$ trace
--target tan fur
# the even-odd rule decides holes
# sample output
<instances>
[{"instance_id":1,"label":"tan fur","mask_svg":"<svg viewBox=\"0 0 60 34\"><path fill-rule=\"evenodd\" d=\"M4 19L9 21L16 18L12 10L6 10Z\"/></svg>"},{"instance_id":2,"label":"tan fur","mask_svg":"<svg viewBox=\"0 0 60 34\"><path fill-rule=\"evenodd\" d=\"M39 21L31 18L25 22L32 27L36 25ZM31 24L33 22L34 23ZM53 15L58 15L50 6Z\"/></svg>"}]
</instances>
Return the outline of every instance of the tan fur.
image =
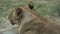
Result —
<instances>
[{"instance_id":1,"label":"tan fur","mask_svg":"<svg viewBox=\"0 0 60 34\"><path fill-rule=\"evenodd\" d=\"M10 17L9 15L10 22L12 20L15 24L19 25L18 33L21 34L60 34L60 27L54 23L47 21L49 20L43 17L44 16L39 15L36 13L31 9L25 6L22 6L17 8L20 9L21 9L21 13L20 13L18 17L17 14L18 15L15 10L18 9L16 8L14 9L11 15ZM21 15L23 16L21 18L20 14ZM14 15L13 16L13 14L14 14ZM17 15L15 15L15 14L16 14ZM14 18L13 19L13 17L14 17ZM17 17L19 18L16 18ZM20 11L20 10L19 10L19 11Z\"/></svg>"}]
</instances>

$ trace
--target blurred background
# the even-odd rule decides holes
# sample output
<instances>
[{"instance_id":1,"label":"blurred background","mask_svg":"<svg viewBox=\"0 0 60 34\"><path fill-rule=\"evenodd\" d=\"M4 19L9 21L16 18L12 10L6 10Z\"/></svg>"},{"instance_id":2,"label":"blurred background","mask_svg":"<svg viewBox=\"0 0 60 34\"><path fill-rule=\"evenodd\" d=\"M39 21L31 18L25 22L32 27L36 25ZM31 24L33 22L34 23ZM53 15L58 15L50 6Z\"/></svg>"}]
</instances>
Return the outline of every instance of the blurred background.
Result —
<instances>
[{"instance_id":1,"label":"blurred background","mask_svg":"<svg viewBox=\"0 0 60 34\"><path fill-rule=\"evenodd\" d=\"M59 24L60 24L60 0L30 0L32 1L34 5L34 9L33 10L37 13L46 18L52 22ZM18 7L22 5L26 5L28 2L28 0L0 0L0 28L2 29L3 28L7 28L11 26L12 26L9 21L8 18L9 13L11 10L11 8L16 7ZM17 34L16 29L17 28L13 28L13 29L6 31L0 32L0 34Z\"/></svg>"}]
</instances>

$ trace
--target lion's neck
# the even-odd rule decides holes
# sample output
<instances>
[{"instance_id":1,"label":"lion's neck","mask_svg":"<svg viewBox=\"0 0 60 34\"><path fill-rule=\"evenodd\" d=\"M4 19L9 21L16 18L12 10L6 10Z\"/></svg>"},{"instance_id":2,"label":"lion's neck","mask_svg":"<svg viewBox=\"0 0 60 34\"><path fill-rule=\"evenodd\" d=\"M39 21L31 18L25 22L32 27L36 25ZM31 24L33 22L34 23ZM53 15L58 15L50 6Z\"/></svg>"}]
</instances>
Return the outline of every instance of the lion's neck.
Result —
<instances>
[{"instance_id":1,"label":"lion's neck","mask_svg":"<svg viewBox=\"0 0 60 34\"><path fill-rule=\"evenodd\" d=\"M23 18L21 22L21 23L25 23L31 21L31 20L36 18L33 14L33 16L29 14L25 13L23 13Z\"/></svg>"}]
</instances>

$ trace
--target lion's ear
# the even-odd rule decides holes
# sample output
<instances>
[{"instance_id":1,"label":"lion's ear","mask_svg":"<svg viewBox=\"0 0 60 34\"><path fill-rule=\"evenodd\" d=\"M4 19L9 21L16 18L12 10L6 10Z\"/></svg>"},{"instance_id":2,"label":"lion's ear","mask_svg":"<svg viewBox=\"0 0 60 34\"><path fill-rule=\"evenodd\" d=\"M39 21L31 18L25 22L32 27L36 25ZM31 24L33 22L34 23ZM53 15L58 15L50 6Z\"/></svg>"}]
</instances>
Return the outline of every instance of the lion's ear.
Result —
<instances>
[{"instance_id":1,"label":"lion's ear","mask_svg":"<svg viewBox=\"0 0 60 34\"><path fill-rule=\"evenodd\" d=\"M29 1L28 6L31 10L32 9L34 8L33 4L34 3L30 2Z\"/></svg>"},{"instance_id":2,"label":"lion's ear","mask_svg":"<svg viewBox=\"0 0 60 34\"><path fill-rule=\"evenodd\" d=\"M20 16L22 14L23 10L20 8L16 8L16 12L17 16Z\"/></svg>"}]
</instances>

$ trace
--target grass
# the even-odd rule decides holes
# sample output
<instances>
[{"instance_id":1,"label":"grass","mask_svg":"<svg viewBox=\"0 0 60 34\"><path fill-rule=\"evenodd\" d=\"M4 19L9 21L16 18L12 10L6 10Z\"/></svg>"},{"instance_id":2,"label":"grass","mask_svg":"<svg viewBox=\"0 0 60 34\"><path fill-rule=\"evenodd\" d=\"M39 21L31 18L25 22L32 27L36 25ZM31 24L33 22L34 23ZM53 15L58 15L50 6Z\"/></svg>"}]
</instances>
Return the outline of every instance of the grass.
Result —
<instances>
[{"instance_id":1,"label":"grass","mask_svg":"<svg viewBox=\"0 0 60 34\"><path fill-rule=\"evenodd\" d=\"M56 16L60 16L60 6L59 2L55 2L57 1L59 0L53 1L54 0L46 1L42 2L44 1L37 2L40 0L34 1L36 0L32 0L32 1L34 5L34 9L38 14L43 15L45 15ZM2 17L6 17L8 14L8 12L9 8L16 7L14 6L19 6L25 4L27 4L27 0L0 0L0 23L2 23L3 19L2 21ZM44 2L45 2L45 3L44 4Z\"/></svg>"}]
</instances>

